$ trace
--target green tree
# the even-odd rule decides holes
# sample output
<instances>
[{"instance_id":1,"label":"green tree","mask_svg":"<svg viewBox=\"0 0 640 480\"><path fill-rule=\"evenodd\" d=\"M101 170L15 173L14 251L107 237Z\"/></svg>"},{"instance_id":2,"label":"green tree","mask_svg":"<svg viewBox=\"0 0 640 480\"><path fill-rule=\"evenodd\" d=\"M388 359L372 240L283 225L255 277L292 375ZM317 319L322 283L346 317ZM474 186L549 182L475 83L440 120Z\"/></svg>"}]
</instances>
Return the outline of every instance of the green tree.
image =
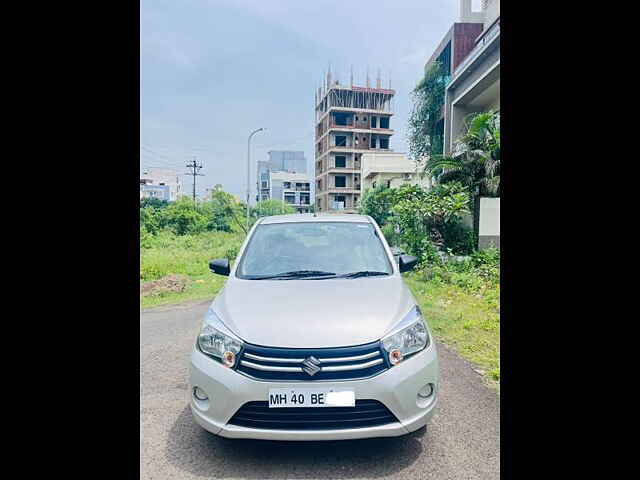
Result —
<instances>
[{"instance_id":1,"label":"green tree","mask_svg":"<svg viewBox=\"0 0 640 480\"><path fill-rule=\"evenodd\" d=\"M296 212L296 210L288 204L279 200L269 199L258 202L255 206L251 208L251 217L258 218L266 216L286 214L292 214Z\"/></svg>"},{"instance_id":2,"label":"green tree","mask_svg":"<svg viewBox=\"0 0 640 480\"><path fill-rule=\"evenodd\" d=\"M160 222L158 216L158 209L151 206L146 206L148 207L141 208L139 212L140 222L140 228L141 232L146 232L153 235L157 233L160 229Z\"/></svg>"},{"instance_id":3,"label":"green tree","mask_svg":"<svg viewBox=\"0 0 640 480\"><path fill-rule=\"evenodd\" d=\"M468 187L471 193L486 196L499 196L500 190L500 137L499 114L492 111L470 115L465 119L464 134L457 139L454 145L454 156L437 155L428 159L425 165L425 172L434 175L439 183L459 182Z\"/></svg>"},{"instance_id":4,"label":"green tree","mask_svg":"<svg viewBox=\"0 0 640 480\"><path fill-rule=\"evenodd\" d=\"M164 208L168 206L169 202L165 200L159 199L158 198L148 197L149 198L144 198L140 200L140 208L142 209L148 207L152 207L157 209Z\"/></svg>"},{"instance_id":5,"label":"green tree","mask_svg":"<svg viewBox=\"0 0 640 480\"><path fill-rule=\"evenodd\" d=\"M232 226L238 226L244 230L245 226L239 220L242 216L242 209L241 205L237 203L232 195L224 191L221 186L216 185L210 195L210 199L201 205L201 209L207 218L207 230L225 231L228 232L232 231Z\"/></svg>"},{"instance_id":6,"label":"green tree","mask_svg":"<svg viewBox=\"0 0 640 480\"><path fill-rule=\"evenodd\" d=\"M450 182L459 182L467 188L472 196L474 223L474 231L477 239L479 227L479 205L481 196L500 196L500 120L499 113L492 111L487 112L471 114L465 119L464 132L455 142L452 156L442 155L434 155L426 161L424 172L435 177L436 181L443 184Z\"/></svg>"},{"instance_id":7,"label":"green tree","mask_svg":"<svg viewBox=\"0 0 640 480\"><path fill-rule=\"evenodd\" d=\"M208 219L205 213L199 208L197 202L195 206L190 196L182 196L177 201L172 203L164 209L157 211L159 222L161 228L168 228L178 235L193 234L202 232L207 230Z\"/></svg>"},{"instance_id":8,"label":"green tree","mask_svg":"<svg viewBox=\"0 0 640 480\"><path fill-rule=\"evenodd\" d=\"M388 222L389 218L392 214L391 210L394 204L396 188L388 188L383 183L374 188L365 190L360 202L358 210L360 214L371 216L381 227Z\"/></svg>"}]
</instances>

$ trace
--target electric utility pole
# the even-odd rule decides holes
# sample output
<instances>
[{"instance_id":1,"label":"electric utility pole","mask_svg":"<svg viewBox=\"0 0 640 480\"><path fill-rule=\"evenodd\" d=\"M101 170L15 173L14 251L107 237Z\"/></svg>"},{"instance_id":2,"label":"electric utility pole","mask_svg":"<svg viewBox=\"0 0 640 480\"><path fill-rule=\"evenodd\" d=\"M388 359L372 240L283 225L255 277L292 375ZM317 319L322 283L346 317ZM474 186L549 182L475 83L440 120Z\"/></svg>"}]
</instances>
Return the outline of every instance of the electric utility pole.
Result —
<instances>
[{"instance_id":1,"label":"electric utility pole","mask_svg":"<svg viewBox=\"0 0 640 480\"><path fill-rule=\"evenodd\" d=\"M204 176L203 174L197 173L203 168L203 164L197 165L195 156L192 161L185 166L192 170L184 175L188 175L193 176L193 197L194 207L196 204L196 176Z\"/></svg>"}]
</instances>

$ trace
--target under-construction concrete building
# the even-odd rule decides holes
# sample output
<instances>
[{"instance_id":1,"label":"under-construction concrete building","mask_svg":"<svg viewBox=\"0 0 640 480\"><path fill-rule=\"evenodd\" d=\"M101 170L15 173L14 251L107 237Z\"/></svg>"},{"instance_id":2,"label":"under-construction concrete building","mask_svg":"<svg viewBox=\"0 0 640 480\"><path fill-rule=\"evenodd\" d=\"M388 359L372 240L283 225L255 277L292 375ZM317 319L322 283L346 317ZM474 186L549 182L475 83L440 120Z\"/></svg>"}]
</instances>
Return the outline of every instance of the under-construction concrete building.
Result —
<instances>
[{"instance_id":1,"label":"under-construction concrete building","mask_svg":"<svg viewBox=\"0 0 640 480\"><path fill-rule=\"evenodd\" d=\"M354 212L357 208L361 193L361 157L363 153L390 152L390 138L394 132L390 126L390 120L393 113L393 104L394 90L382 88L379 73L376 82L376 88L369 87L368 74L365 87L353 86L353 74L349 86L340 85L337 81L332 81L330 70L326 77L325 85L317 89L315 106L316 118L315 154L316 210L325 212L338 211Z\"/></svg>"}]
</instances>

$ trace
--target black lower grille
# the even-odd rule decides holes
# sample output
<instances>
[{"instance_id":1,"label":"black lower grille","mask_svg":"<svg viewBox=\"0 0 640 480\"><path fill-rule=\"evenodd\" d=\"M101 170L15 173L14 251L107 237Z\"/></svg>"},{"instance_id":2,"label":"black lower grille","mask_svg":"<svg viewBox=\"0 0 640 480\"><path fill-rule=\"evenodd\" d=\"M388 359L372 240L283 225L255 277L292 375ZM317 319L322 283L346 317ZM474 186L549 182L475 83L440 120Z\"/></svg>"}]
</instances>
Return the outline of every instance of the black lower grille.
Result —
<instances>
[{"instance_id":1,"label":"black lower grille","mask_svg":"<svg viewBox=\"0 0 640 480\"><path fill-rule=\"evenodd\" d=\"M398 420L390 410L380 402L376 400L363 400L357 399L354 407L331 407L269 408L267 401L256 401L245 403L228 422L231 425L253 428L283 430L329 430L378 426L398 422Z\"/></svg>"}]
</instances>

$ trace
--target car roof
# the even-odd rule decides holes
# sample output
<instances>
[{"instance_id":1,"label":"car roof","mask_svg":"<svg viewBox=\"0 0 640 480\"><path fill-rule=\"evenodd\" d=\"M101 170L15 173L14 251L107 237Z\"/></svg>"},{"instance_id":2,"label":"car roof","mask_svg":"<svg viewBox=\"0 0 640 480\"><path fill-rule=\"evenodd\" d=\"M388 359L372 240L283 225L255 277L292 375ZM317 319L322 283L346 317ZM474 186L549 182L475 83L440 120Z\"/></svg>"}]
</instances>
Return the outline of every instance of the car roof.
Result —
<instances>
[{"instance_id":1,"label":"car roof","mask_svg":"<svg viewBox=\"0 0 640 480\"><path fill-rule=\"evenodd\" d=\"M307 213L309 214L300 214L280 215L264 217L260 223L261 224L293 223L308 222L340 222L363 223L371 223L367 216L355 214L325 214L321 213L317 214Z\"/></svg>"}]
</instances>

